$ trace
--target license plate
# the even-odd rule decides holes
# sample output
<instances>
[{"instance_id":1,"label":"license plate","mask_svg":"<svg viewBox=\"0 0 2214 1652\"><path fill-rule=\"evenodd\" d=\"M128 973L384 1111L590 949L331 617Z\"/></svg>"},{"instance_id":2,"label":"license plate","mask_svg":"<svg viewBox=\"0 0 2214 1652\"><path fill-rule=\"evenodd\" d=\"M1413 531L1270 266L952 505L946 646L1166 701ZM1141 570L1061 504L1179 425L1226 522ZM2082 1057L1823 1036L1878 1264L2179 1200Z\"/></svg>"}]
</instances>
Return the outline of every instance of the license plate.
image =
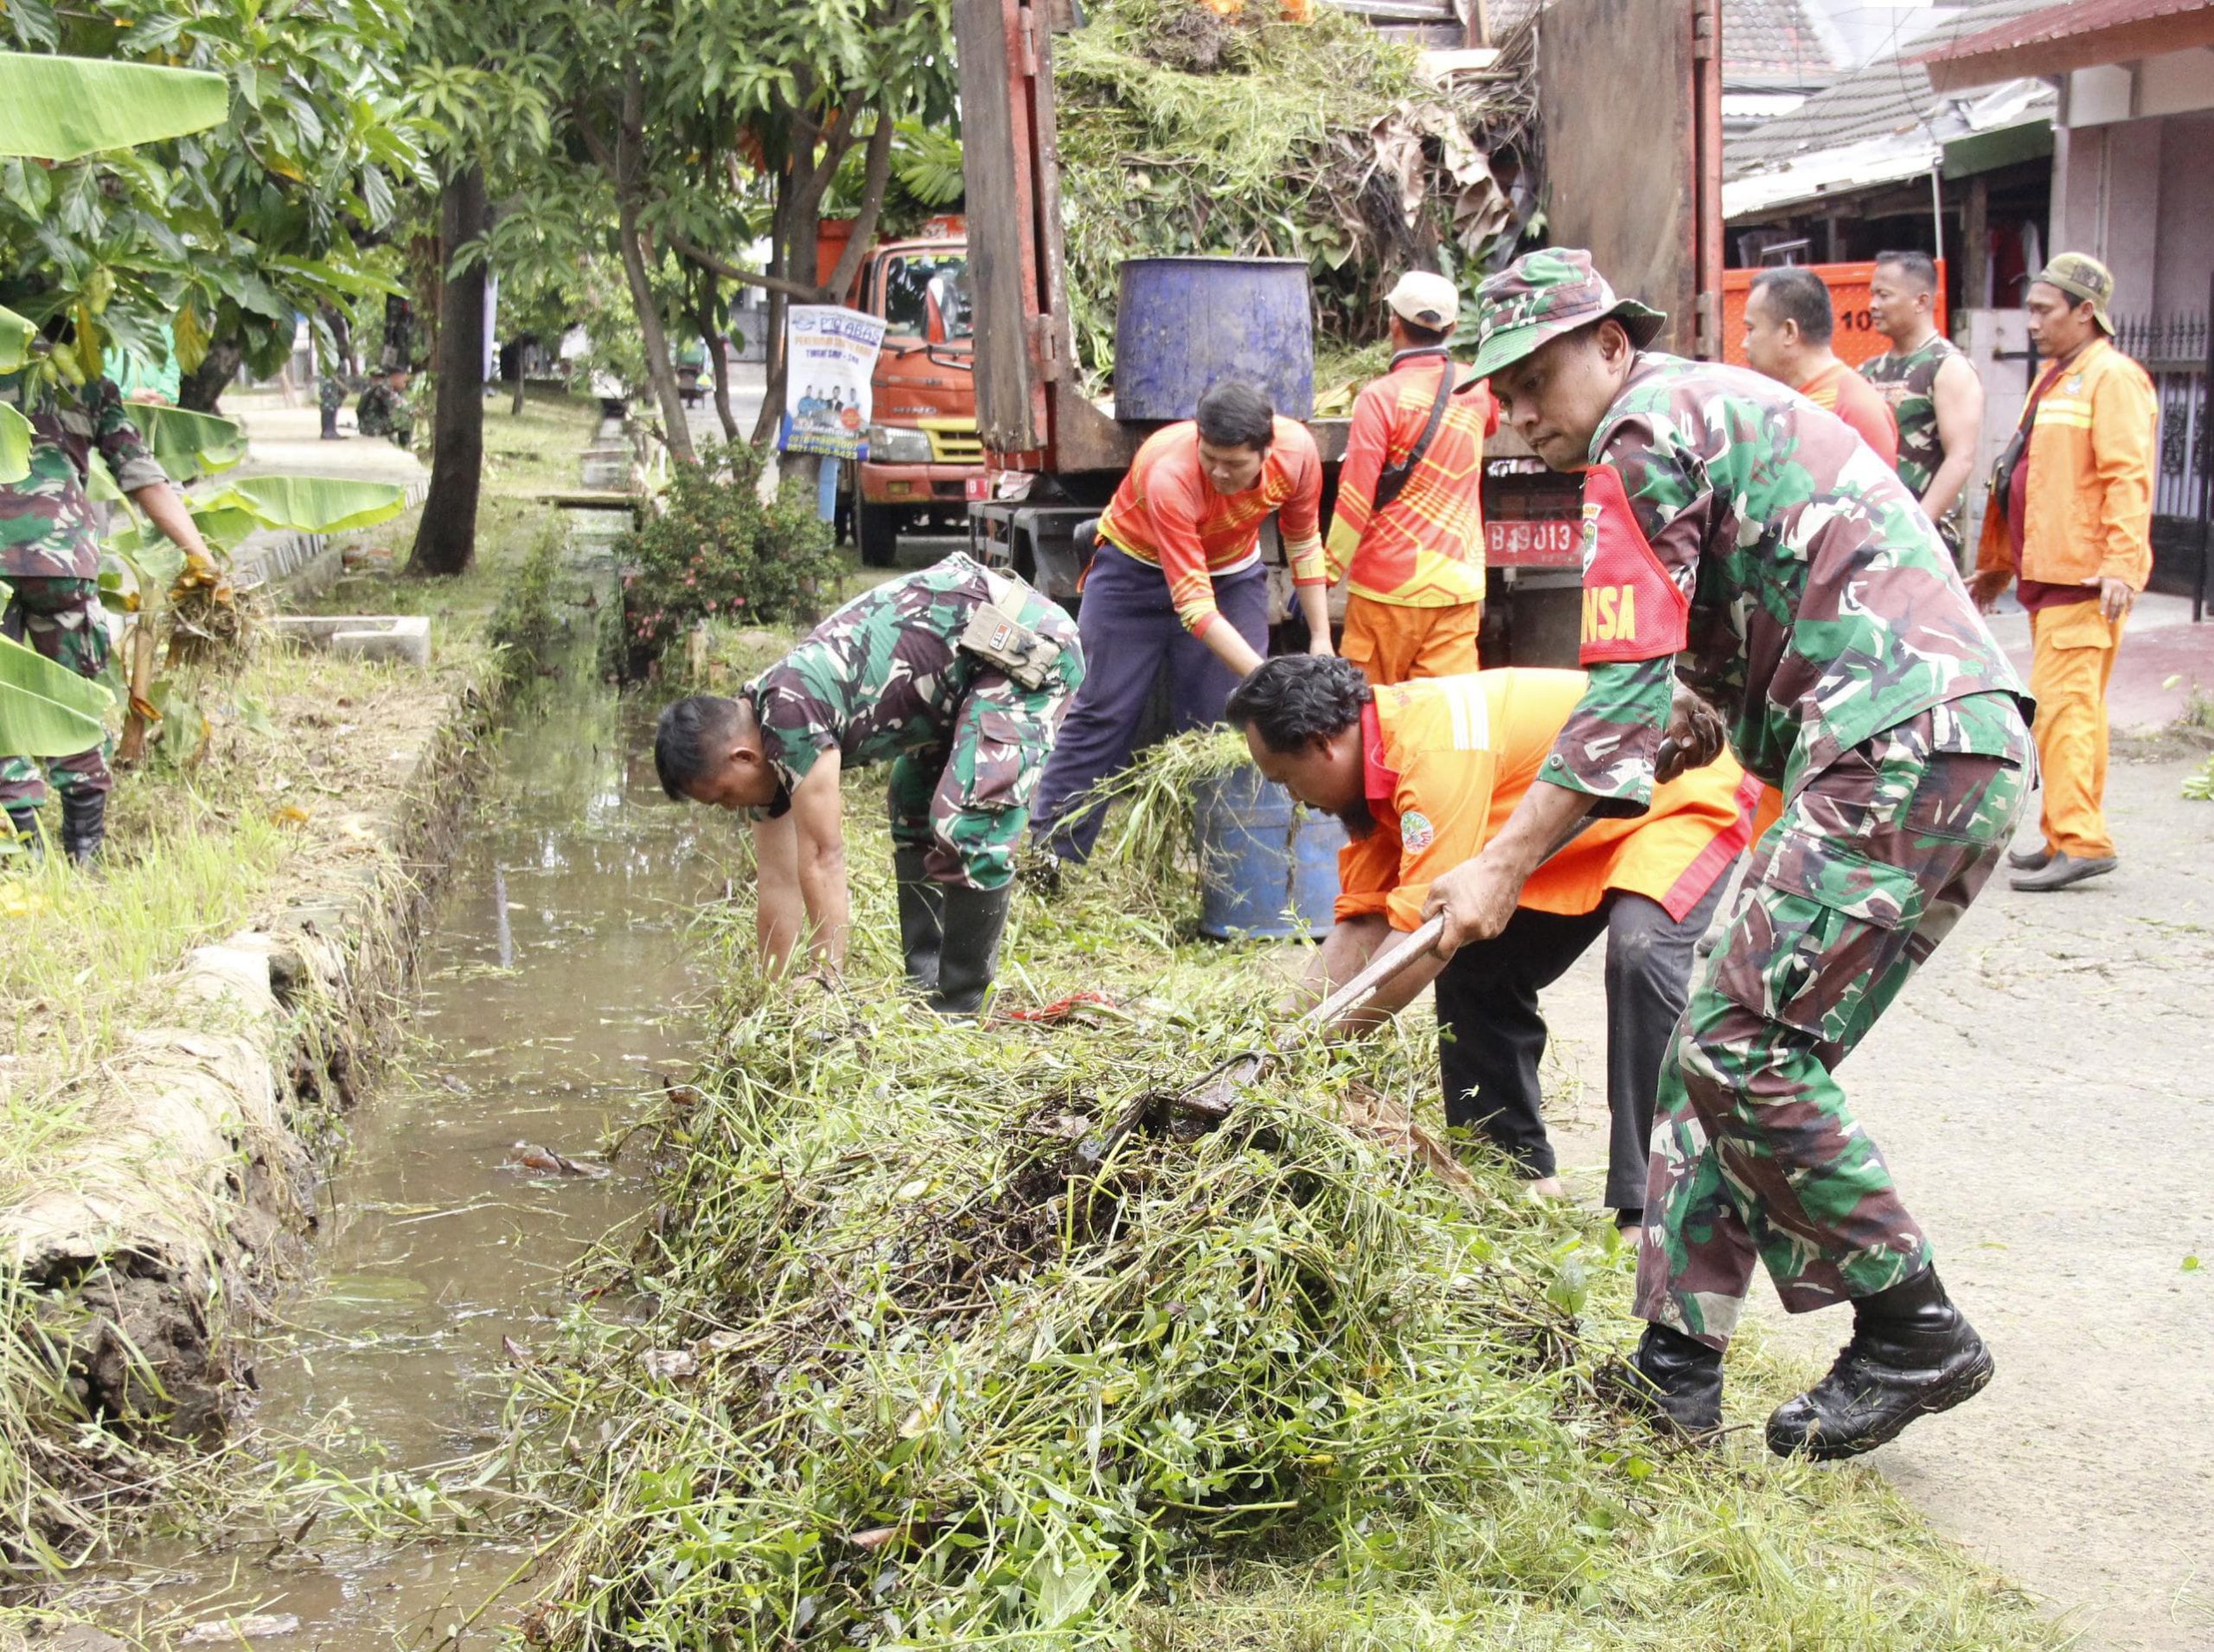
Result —
<instances>
[{"instance_id":1,"label":"license plate","mask_svg":"<svg viewBox=\"0 0 2214 1652\"><path fill-rule=\"evenodd\" d=\"M1494 520L1486 522L1487 558L1490 566L1557 568L1581 567L1581 522L1569 519Z\"/></svg>"}]
</instances>

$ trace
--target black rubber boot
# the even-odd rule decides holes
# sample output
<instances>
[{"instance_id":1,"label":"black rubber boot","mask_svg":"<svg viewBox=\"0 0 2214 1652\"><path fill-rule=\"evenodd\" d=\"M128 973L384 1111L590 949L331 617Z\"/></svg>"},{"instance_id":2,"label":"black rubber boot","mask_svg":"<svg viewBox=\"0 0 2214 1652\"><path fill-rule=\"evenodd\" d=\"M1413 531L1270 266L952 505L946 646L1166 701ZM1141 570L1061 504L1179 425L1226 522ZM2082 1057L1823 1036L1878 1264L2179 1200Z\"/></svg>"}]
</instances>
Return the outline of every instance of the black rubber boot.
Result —
<instances>
[{"instance_id":1,"label":"black rubber boot","mask_svg":"<svg viewBox=\"0 0 2214 1652\"><path fill-rule=\"evenodd\" d=\"M944 927L937 989L929 1002L933 1009L944 1015L973 1015L979 1012L995 974L999 944L1011 901L1012 885L988 892L954 885L943 887Z\"/></svg>"},{"instance_id":2,"label":"black rubber boot","mask_svg":"<svg viewBox=\"0 0 2214 1652\"><path fill-rule=\"evenodd\" d=\"M1667 1326L1649 1322L1630 1361L1626 1399L1665 1431L1697 1437L1718 1431L1722 1422L1723 1353Z\"/></svg>"},{"instance_id":3,"label":"black rubber boot","mask_svg":"<svg viewBox=\"0 0 2214 1652\"><path fill-rule=\"evenodd\" d=\"M99 856L104 842L106 791L63 792L61 846L72 861L80 866L88 865Z\"/></svg>"},{"instance_id":4,"label":"black rubber boot","mask_svg":"<svg viewBox=\"0 0 2214 1652\"><path fill-rule=\"evenodd\" d=\"M43 852L43 836L37 810L34 805L7 809L5 812L10 832L27 852L35 856Z\"/></svg>"},{"instance_id":5,"label":"black rubber boot","mask_svg":"<svg viewBox=\"0 0 2214 1652\"><path fill-rule=\"evenodd\" d=\"M938 984L944 922L942 887L930 879L925 869L926 852L921 848L895 849L894 858L900 938L906 977L910 986L925 992L934 991Z\"/></svg>"},{"instance_id":6,"label":"black rubber boot","mask_svg":"<svg viewBox=\"0 0 2214 1652\"><path fill-rule=\"evenodd\" d=\"M347 439L346 434L338 428L338 411L335 407L321 411L320 439L326 441Z\"/></svg>"},{"instance_id":7,"label":"black rubber boot","mask_svg":"<svg viewBox=\"0 0 2214 1652\"><path fill-rule=\"evenodd\" d=\"M1779 1406L1768 1421L1767 1436L1771 1451L1826 1462L1860 1455L1892 1439L1917 1417L1948 1410L1979 1393L1993 1375L1993 1360L1978 1335L1948 1298L1933 1267L1887 1290L1856 1301L1854 1333L1827 1374L1809 1390Z\"/></svg>"}]
</instances>

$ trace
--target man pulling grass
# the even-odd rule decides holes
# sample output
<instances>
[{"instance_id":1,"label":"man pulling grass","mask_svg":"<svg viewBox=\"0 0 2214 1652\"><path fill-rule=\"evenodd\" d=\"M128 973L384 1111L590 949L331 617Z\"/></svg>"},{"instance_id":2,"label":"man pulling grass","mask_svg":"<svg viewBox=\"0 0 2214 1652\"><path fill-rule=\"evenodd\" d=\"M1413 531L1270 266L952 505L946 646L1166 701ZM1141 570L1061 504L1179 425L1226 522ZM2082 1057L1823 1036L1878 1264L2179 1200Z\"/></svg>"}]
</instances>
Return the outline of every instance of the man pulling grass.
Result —
<instances>
[{"instance_id":1,"label":"man pulling grass","mask_svg":"<svg viewBox=\"0 0 2214 1652\"><path fill-rule=\"evenodd\" d=\"M1660 314L1617 298L1580 250L1532 253L1483 285L1476 372L1489 377L1507 420L1552 468L1585 473L1584 694L1510 820L1478 855L1435 881L1424 908L1446 914L1443 952L1501 933L1533 868L1586 816L1641 816L1677 770L1711 757L1716 742L1676 680L1680 654L1689 685L1724 711L1730 744L1748 771L1782 792L1782 816L1757 842L1718 948L1699 976L1661 1081L1635 1309L1648 1325L1634 1360L1644 1399L1680 1427L1703 1432L1719 1423L1723 1357L1758 1258L1792 1312L1852 1302L1854 1332L1827 1375L1769 1417L1770 1449L1832 1459L1872 1450L1920 1416L1960 1405L1990 1380L1991 1355L1947 1295L1882 1157L1852 1117L1833 1073L1974 898L2006 849L2032 778L2025 698L1925 514L1889 467L1831 414L1750 372L1649 352Z\"/></svg>"},{"instance_id":2,"label":"man pulling grass","mask_svg":"<svg viewBox=\"0 0 2214 1652\"><path fill-rule=\"evenodd\" d=\"M806 933L818 963L835 970L843 965L850 926L839 784L845 769L886 759L902 948L908 981L942 1014L975 1015L992 982L1010 896L1013 859L1040 772L1085 669L1075 624L1060 608L1022 585L959 554L861 594L823 620L794 650L732 697L692 695L663 709L654 745L657 774L669 797L753 812L758 880L758 934L765 967L780 973Z\"/></svg>"},{"instance_id":3,"label":"man pulling grass","mask_svg":"<svg viewBox=\"0 0 2214 1652\"><path fill-rule=\"evenodd\" d=\"M1750 836L1759 787L1725 756L1657 789L1652 810L1638 818L1601 820L1558 852L1524 885L1513 918L1495 938L1411 964L1330 1033L1340 1037L1368 1031L1436 983L1440 1062L1448 1125L1480 1130L1544 1196L1562 1194L1540 1111L1539 1063L1548 1035L1538 997L1603 934L1607 938L1608 1098L1613 1124L1604 1201L1625 1228L1641 1222L1654 1109L1662 1061L1686 1002L1694 950ZM1309 806L1338 816L1352 839L1341 854L1334 925L1315 956L1301 996L1310 1003L1354 976L1379 949L1417 928L1431 879L1473 855L1510 816L1585 687L1578 671L1507 669L1370 688L1360 668L1345 660L1291 656L1267 662L1233 692L1228 708L1259 769Z\"/></svg>"}]
</instances>

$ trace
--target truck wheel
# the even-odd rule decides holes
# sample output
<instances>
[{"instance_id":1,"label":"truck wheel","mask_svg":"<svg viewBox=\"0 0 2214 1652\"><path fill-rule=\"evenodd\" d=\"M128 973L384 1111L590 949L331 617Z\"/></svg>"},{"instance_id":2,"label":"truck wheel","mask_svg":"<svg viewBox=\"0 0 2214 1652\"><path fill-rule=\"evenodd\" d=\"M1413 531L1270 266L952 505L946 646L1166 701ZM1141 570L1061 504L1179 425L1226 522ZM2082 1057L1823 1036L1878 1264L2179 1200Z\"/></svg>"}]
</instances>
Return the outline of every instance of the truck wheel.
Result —
<instances>
[{"instance_id":1,"label":"truck wheel","mask_svg":"<svg viewBox=\"0 0 2214 1652\"><path fill-rule=\"evenodd\" d=\"M873 568L896 567L900 517L897 510L873 503L856 495L854 501L855 536L861 564Z\"/></svg>"}]
</instances>

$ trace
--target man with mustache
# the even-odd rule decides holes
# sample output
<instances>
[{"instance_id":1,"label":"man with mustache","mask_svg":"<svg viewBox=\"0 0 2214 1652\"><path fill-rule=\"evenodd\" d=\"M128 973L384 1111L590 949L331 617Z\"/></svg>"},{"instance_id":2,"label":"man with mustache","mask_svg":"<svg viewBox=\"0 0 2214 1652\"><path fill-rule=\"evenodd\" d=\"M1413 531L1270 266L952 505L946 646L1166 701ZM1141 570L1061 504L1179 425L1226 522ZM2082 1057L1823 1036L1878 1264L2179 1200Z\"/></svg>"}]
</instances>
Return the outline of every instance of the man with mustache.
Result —
<instances>
[{"instance_id":1,"label":"man with mustache","mask_svg":"<svg viewBox=\"0 0 2214 1652\"><path fill-rule=\"evenodd\" d=\"M1435 980L1447 1124L1481 1130L1544 1196L1562 1193L1540 1112L1539 1065L1548 1036L1537 997L1603 934L1607 938L1608 1087L1612 1128L1605 1201L1625 1228L1641 1222L1660 1064L1686 997L1694 949L1751 834L1757 787L1726 754L1660 787L1646 816L1597 823L1562 848L1524 887L1518 911L1495 938L1409 966L1335 1032L1346 1036L1381 1024ZM1586 687L1582 671L1506 669L1370 688L1359 668L1341 658L1294 656L1272 659L1245 677L1227 708L1261 771L1309 807L1335 814L1347 827L1334 925L1315 957L1302 993L1311 1002L1355 974L1384 944L1418 926L1431 879L1474 855L1512 814Z\"/></svg>"}]
</instances>

